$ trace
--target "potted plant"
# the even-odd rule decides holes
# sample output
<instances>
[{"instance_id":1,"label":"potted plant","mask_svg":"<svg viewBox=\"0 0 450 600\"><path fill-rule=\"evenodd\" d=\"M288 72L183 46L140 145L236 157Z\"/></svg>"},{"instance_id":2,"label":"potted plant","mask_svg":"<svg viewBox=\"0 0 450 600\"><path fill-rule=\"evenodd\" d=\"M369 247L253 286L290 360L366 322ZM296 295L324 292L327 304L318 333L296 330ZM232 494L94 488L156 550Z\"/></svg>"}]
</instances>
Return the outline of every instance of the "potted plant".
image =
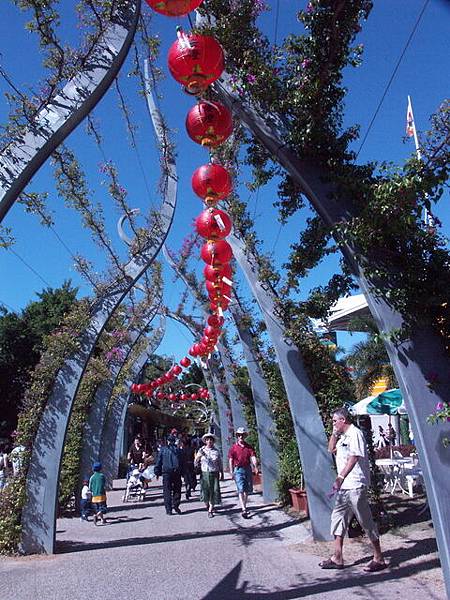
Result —
<instances>
[{"instance_id":1,"label":"potted plant","mask_svg":"<svg viewBox=\"0 0 450 600\"><path fill-rule=\"evenodd\" d=\"M307 518L309 515L306 489L304 489L303 480L303 473L301 473L300 480L300 486L289 489L293 509L297 512L304 512Z\"/></svg>"}]
</instances>

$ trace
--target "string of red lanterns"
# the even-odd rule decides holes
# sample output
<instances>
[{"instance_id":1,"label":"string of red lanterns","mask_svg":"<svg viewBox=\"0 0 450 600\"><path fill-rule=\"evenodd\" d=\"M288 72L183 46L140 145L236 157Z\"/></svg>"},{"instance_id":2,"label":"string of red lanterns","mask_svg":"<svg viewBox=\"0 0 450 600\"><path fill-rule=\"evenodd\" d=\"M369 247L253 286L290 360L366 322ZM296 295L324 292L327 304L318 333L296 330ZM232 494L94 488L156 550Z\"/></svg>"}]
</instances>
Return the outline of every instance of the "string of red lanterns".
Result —
<instances>
[{"instance_id":1,"label":"string of red lanterns","mask_svg":"<svg viewBox=\"0 0 450 600\"><path fill-rule=\"evenodd\" d=\"M230 234L232 222L228 214L217 207L218 202L226 198L232 191L232 178L226 167L211 162L196 169L192 177L192 189L203 201L206 207L195 220L196 231L205 241L200 252L202 260L206 263L203 273L211 311L201 338L189 348L188 354L193 357L207 357L212 353L221 334L224 321L223 312L227 309L231 299L232 273L230 262L233 256L231 247L225 239ZM175 80L181 84L188 93L199 97L197 104L190 109L186 118L186 131L193 141L209 149L219 146L233 133L233 122L231 112L221 103L204 100L200 97L210 84L220 77L225 67L224 50L214 37L193 33L184 33L181 27L177 27L177 38L170 48L168 54L168 68ZM155 390L170 382L192 363L188 357L184 357L165 374L146 384L132 384L131 392L150 396L155 393L157 398L174 400L178 395ZM168 16L184 16L199 6L203 0L146 0L150 7L159 13ZM207 390L202 388L198 394L180 394L179 399L184 400L210 397Z\"/></svg>"}]
</instances>

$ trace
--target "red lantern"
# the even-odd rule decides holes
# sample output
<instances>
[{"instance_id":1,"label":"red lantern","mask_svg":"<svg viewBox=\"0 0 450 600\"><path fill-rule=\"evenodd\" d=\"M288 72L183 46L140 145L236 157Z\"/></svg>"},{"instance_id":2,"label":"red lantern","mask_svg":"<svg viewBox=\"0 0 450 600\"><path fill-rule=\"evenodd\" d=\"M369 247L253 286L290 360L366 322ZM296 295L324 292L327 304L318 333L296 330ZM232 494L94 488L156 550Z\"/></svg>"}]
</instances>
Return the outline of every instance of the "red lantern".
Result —
<instances>
[{"instance_id":1,"label":"red lantern","mask_svg":"<svg viewBox=\"0 0 450 600\"><path fill-rule=\"evenodd\" d=\"M162 392L158 392L157 394L157 398L161 400L165 398L165 394Z\"/></svg>"},{"instance_id":2,"label":"red lantern","mask_svg":"<svg viewBox=\"0 0 450 600\"><path fill-rule=\"evenodd\" d=\"M166 16L183 16L196 9L201 4L203 0L146 0L149 6L157 12Z\"/></svg>"},{"instance_id":3,"label":"red lantern","mask_svg":"<svg viewBox=\"0 0 450 600\"><path fill-rule=\"evenodd\" d=\"M232 224L230 217L224 211L214 208L210 208L203 211L196 219L195 224L196 229L199 235L207 239L222 239L228 236L231 230Z\"/></svg>"},{"instance_id":4,"label":"red lantern","mask_svg":"<svg viewBox=\"0 0 450 600\"><path fill-rule=\"evenodd\" d=\"M223 311L227 310L229 305L229 301L224 298L223 298L218 302L211 302L210 305L210 310L213 312L218 312L219 308Z\"/></svg>"},{"instance_id":5,"label":"red lantern","mask_svg":"<svg viewBox=\"0 0 450 600\"><path fill-rule=\"evenodd\" d=\"M198 353L196 349L194 344L193 346L191 346L188 352L191 356L195 357L199 354Z\"/></svg>"},{"instance_id":6,"label":"red lantern","mask_svg":"<svg viewBox=\"0 0 450 600\"><path fill-rule=\"evenodd\" d=\"M197 400L198 398L198 394L196 393L192 393L190 396L191 400Z\"/></svg>"},{"instance_id":7,"label":"red lantern","mask_svg":"<svg viewBox=\"0 0 450 600\"><path fill-rule=\"evenodd\" d=\"M220 332L215 328L211 326L207 326L204 330L204 335L205 335L210 338L213 337L217 338Z\"/></svg>"},{"instance_id":8,"label":"red lantern","mask_svg":"<svg viewBox=\"0 0 450 600\"><path fill-rule=\"evenodd\" d=\"M183 401L185 401L189 399L189 395L185 393L182 393L180 399Z\"/></svg>"},{"instance_id":9,"label":"red lantern","mask_svg":"<svg viewBox=\"0 0 450 600\"><path fill-rule=\"evenodd\" d=\"M228 263L232 259L233 255L231 247L225 240L219 240L215 241L214 240L206 242L202 247L201 250L201 257L203 261L211 265L214 265Z\"/></svg>"},{"instance_id":10,"label":"red lantern","mask_svg":"<svg viewBox=\"0 0 450 600\"><path fill-rule=\"evenodd\" d=\"M180 28L177 33L178 38L171 46L168 53L168 66L171 73L175 80L184 86L189 93L197 94L203 91L212 83L219 78L224 69L224 56L222 48L214 37L192 33L186 35Z\"/></svg>"},{"instance_id":11,"label":"red lantern","mask_svg":"<svg viewBox=\"0 0 450 600\"><path fill-rule=\"evenodd\" d=\"M130 389L132 393L136 393L137 384L133 383L132 382Z\"/></svg>"},{"instance_id":12,"label":"red lantern","mask_svg":"<svg viewBox=\"0 0 450 600\"><path fill-rule=\"evenodd\" d=\"M168 395L168 399L172 401L176 400L176 395L175 393L171 393Z\"/></svg>"},{"instance_id":13,"label":"red lantern","mask_svg":"<svg viewBox=\"0 0 450 600\"><path fill-rule=\"evenodd\" d=\"M175 376L179 375L182 371L182 368L178 365L174 365L171 370Z\"/></svg>"},{"instance_id":14,"label":"red lantern","mask_svg":"<svg viewBox=\"0 0 450 600\"><path fill-rule=\"evenodd\" d=\"M224 324L224 318L216 315L210 315L207 320L208 324L212 327L219 328Z\"/></svg>"},{"instance_id":15,"label":"red lantern","mask_svg":"<svg viewBox=\"0 0 450 600\"><path fill-rule=\"evenodd\" d=\"M145 391L145 395L148 399L149 398L152 396L152 390L149 389Z\"/></svg>"},{"instance_id":16,"label":"red lantern","mask_svg":"<svg viewBox=\"0 0 450 600\"><path fill-rule=\"evenodd\" d=\"M216 102L202 101L193 107L189 112L186 119L186 126L188 134L195 143L210 147L216 147L223 143L231 134L233 130L233 123L230 111L226 107L221 104Z\"/></svg>"},{"instance_id":17,"label":"red lantern","mask_svg":"<svg viewBox=\"0 0 450 600\"><path fill-rule=\"evenodd\" d=\"M205 279L213 282L220 278L225 277L231 280L232 276L232 270L231 266L227 263L222 265L220 264L212 266L213 265L206 265L203 272Z\"/></svg>"},{"instance_id":18,"label":"red lantern","mask_svg":"<svg viewBox=\"0 0 450 600\"><path fill-rule=\"evenodd\" d=\"M191 363L191 360L187 357L183 357L180 361L180 365L182 365L184 367L189 367Z\"/></svg>"},{"instance_id":19,"label":"red lantern","mask_svg":"<svg viewBox=\"0 0 450 600\"><path fill-rule=\"evenodd\" d=\"M192 180L192 185L193 191L209 205L212 205L225 198L232 192L232 181L229 173L224 167L219 164L207 164L200 167L193 173Z\"/></svg>"}]
</instances>

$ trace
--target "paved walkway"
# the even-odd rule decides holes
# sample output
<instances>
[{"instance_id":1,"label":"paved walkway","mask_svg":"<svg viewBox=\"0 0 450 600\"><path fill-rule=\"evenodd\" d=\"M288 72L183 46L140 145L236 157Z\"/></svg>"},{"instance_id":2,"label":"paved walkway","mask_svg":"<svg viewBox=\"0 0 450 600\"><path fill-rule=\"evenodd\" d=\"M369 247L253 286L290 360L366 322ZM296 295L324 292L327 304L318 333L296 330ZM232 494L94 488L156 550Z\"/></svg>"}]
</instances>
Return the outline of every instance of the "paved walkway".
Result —
<instances>
[{"instance_id":1,"label":"paved walkway","mask_svg":"<svg viewBox=\"0 0 450 600\"><path fill-rule=\"evenodd\" d=\"M123 481L116 481L116 490L109 494L108 525L98 527L75 519L59 519L57 529L58 551L57 555L0 559L0 599L8 600L186 600L290 600L298 598L339 599L380 599L411 598L433 600L446 598L441 586L426 576L428 570L436 569L436 559L425 561L419 566L406 562L376 574L362 573L362 566L368 559L368 553L342 571L322 571L317 565L320 559L301 544L310 534L305 526L272 505L265 505L258 494L251 497L252 518L246 521L241 518L233 483L229 480L223 483L223 508L215 518L209 519L197 496L181 505L184 514L167 516L164 509L160 484L153 484L145 502L122 504Z\"/></svg>"}]
</instances>

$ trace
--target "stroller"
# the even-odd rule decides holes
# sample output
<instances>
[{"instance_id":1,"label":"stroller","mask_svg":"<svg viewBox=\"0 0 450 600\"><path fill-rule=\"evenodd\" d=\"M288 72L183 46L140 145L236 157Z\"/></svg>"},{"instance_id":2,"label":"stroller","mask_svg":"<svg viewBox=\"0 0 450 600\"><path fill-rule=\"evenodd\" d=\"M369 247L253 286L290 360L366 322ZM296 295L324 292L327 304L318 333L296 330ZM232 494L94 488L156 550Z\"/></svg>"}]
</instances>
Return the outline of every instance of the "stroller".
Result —
<instances>
[{"instance_id":1,"label":"stroller","mask_svg":"<svg viewBox=\"0 0 450 600\"><path fill-rule=\"evenodd\" d=\"M143 483L140 477L140 473L139 469L135 468L132 472L130 477L129 477L124 495L122 499L123 502L127 502L131 499L134 499L136 501L140 501L144 499L145 495L145 491Z\"/></svg>"}]
</instances>

